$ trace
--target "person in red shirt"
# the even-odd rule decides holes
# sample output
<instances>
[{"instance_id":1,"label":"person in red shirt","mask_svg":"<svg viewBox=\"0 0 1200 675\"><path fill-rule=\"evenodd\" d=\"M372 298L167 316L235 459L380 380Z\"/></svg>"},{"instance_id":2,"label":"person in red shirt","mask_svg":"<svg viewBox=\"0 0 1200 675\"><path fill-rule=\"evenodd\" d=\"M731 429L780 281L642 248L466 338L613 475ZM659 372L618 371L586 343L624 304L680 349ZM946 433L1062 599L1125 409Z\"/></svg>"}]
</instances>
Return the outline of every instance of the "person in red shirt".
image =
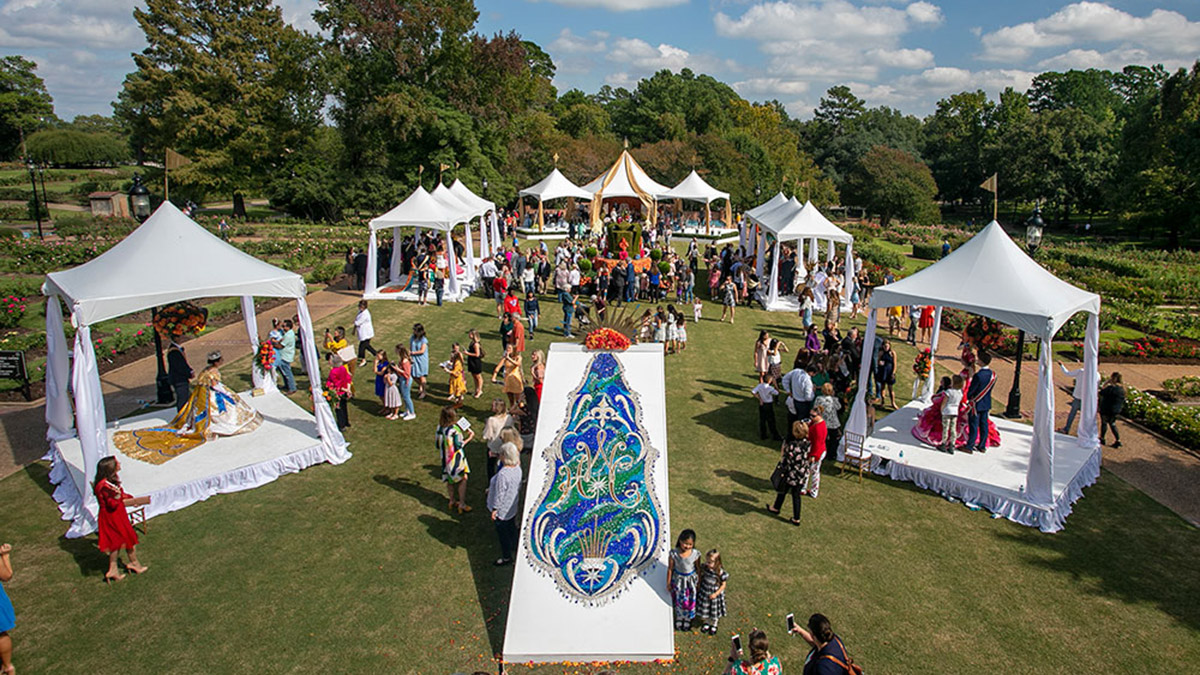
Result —
<instances>
[{"instance_id":1,"label":"person in red shirt","mask_svg":"<svg viewBox=\"0 0 1200 675\"><path fill-rule=\"evenodd\" d=\"M508 287L503 302L503 309L504 313L512 315L514 319L519 323L519 318L521 314L520 302L516 295L516 290L512 287Z\"/></svg>"},{"instance_id":2,"label":"person in red shirt","mask_svg":"<svg viewBox=\"0 0 1200 675\"><path fill-rule=\"evenodd\" d=\"M508 289L507 272L507 265L500 272L500 273L492 282L494 298L496 303L498 318L502 318L504 313L503 309L504 301Z\"/></svg>"},{"instance_id":3,"label":"person in red shirt","mask_svg":"<svg viewBox=\"0 0 1200 675\"><path fill-rule=\"evenodd\" d=\"M118 581L126 577L119 572L118 563L120 549L126 549L128 558L127 570L135 574L141 574L149 568L139 563L136 551L138 539L127 512L127 507L141 506L150 503L149 497L134 498L123 490L118 474L120 466L115 456L101 458L97 464L94 492L98 502L98 519L99 549L109 555L109 567L104 578L105 582Z\"/></svg>"},{"instance_id":4,"label":"person in red shirt","mask_svg":"<svg viewBox=\"0 0 1200 675\"><path fill-rule=\"evenodd\" d=\"M810 444L809 461L809 469L807 473L807 489L802 493L815 499L818 495L821 473L821 464L826 452L827 426L819 411L813 410L808 425L808 436Z\"/></svg>"}]
</instances>

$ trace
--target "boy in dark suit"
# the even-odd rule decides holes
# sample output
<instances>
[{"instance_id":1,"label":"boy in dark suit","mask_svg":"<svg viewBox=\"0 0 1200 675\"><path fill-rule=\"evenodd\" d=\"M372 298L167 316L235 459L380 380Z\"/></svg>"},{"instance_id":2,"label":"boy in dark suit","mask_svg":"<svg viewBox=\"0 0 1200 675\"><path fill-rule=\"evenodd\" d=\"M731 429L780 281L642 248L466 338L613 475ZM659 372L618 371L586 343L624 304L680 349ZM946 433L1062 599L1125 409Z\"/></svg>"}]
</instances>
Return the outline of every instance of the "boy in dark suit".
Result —
<instances>
[{"instance_id":1,"label":"boy in dark suit","mask_svg":"<svg viewBox=\"0 0 1200 675\"><path fill-rule=\"evenodd\" d=\"M992 402L991 391L995 383L996 375L990 368L991 355L984 351L979 357L980 368L971 379L967 395L969 403L969 431L967 443L964 449L968 452L972 451L985 452L989 433L989 424L988 417Z\"/></svg>"},{"instance_id":2,"label":"boy in dark suit","mask_svg":"<svg viewBox=\"0 0 1200 675\"><path fill-rule=\"evenodd\" d=\"M189 381L194 374L188 363L182 346L172 340L169 344L167 354L168 380L175 392L176 404L177 411L182 409L189 397L190 393Z\"/></svg>"}]
</instances>

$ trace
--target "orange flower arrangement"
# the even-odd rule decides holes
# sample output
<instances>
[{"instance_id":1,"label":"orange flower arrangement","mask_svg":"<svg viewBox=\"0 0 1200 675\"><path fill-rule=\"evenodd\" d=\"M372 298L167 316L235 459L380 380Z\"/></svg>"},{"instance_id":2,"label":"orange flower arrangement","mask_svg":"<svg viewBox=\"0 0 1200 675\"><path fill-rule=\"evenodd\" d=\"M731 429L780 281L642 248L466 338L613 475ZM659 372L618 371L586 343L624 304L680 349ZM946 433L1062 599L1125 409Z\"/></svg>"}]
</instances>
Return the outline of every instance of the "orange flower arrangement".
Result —
<instances>
[{"instance_id":1,"label":"orange flower arrangement","mask_svg":"<svg viewBox=\"0 0 1200 675\"><path fill-rule=\"evenodd\" d=\"M207 309L195 305L189 302L178 302L159 308L155 314L154 325L155 330L161 335L168 338L181 336L187 333L197 334L205 328L207 319Z\"/></svg>"},{"instance_id":2,"label":"orange flower arrangement","mask_svg":"<svg viewBox=\"0 0 1200 675\"><path fill-rule=\"evenodd\" d=\"M588 349L610 350L621 351L628 349L631 345L631 340L625 335L611 328L606 327L602 327L591 331L586 335L584 343Z\"/></svg>"}]
</instances>

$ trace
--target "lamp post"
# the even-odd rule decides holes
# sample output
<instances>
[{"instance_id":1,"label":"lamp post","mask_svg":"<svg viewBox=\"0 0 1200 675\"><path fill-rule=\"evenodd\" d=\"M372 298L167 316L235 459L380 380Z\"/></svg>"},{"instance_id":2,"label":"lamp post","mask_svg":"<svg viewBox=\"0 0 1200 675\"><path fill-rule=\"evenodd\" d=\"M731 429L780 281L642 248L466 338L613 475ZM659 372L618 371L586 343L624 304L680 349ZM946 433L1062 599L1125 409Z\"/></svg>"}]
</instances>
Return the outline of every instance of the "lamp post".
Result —
<instances>
[{"instance_id":1,"label":"lamp post","mask_svg":"<svg viewBox=\"0 0 1200 675\"><path fill-rule=\"evenodd\" d=\"M140 174L135 174L133 178L133 183L129 191L128 196L131 212L134 217L140 222L144 222L151 214L151 200L150 193L143 183Z\"/></svg>"},{"instance_id":2,"label":"lamp post","mask_svg":"<svg viewBox=\"0 0 1200 675\"><path fill-rule=\"evenodd\" d=\"M1022 365L1025 334L1023 330L1018 330L1017 349L1013 382L1009 394L1004 416L1011 419L1020 418L1020 401L1021 395L1019 382ZM1041 243L1044 229L1044 222L1041 216L1040 207L1036 206L1033 213L1026 221L1026 244L1031 257L1035 254Z\"/></svg>"},{"instance_id":3,"label":"lamp post","mask_svg":"<svg viewBox=\"0 0 1200 675\"><path fill-rule=\"evenodd\" d=\"M482 189L483 195L482 195L486 200L489 183L487 179L483 177L482 182Z\"/></svg>"},{"instance_id":4,"label":"lamp post","mask_svg":"<svg viewBox=\"0 0 1200 675\"><path fill-rule=\"evenodd\" d=\"M29 172L33 196L33 204L39 239L43 238L43 232L41 211L41 207L38 195L36 177L36 166L32 160L27 160L27 168Z\"/></svg>"}]
</instances>

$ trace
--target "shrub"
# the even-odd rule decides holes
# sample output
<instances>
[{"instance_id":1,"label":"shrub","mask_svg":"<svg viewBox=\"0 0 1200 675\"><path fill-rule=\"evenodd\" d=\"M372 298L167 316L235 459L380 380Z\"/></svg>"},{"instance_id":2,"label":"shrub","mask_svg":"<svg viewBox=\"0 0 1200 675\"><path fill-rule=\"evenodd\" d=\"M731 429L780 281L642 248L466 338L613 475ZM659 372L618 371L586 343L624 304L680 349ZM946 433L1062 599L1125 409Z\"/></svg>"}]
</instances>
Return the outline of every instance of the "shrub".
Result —
<instances>
[{"instance_id":1,"label":"shrub","mask_svg":"<svg viewBox=\"0 0 1200 675\"><path fill-rule=\"evenodd\" d=\"M4 226L0 228L0 239L17 239L21 238L22 234L19 228Z\"/></svg>"},{"instance_id":2,"label":"shrub","mask_svg":"<svg viewBox=\"0 0 1200 675\"><path fill-rule=\"evenodd\" d=\"M928 243L914 243L912 247L913 252L913 256L919 259L935 261L941 259L941 243L936 243L932 244Z\"/></svg>"},{"instance_id":3,"label":"shrub","mask_svg":"<svg viewBox=\"0 0 1200 675\"><path fill-rule=\"evenodd\" d=\"M15 221L22 221L26 219L27 213L27 209L18 205L0 204L0 222Z\"/></svg>"},{"instance_id":4,"label":"shrub","mask_svg":"<svg viewBox=\"0 0 1200 675\"><path fill-rule=\"evenodd\" d=\"M1126 417L1139 423L1166 437L1187 447L1200 447L1200 408L1169 405L1133 387L1127 387L1127 396L1123 413Z\"/></svg>"},{"instance_id":5,"label":"shrub","mask_svg":"<svg viewBox=\"0 0 1200 675\"><path fill-rule=\"evenodd\" d=\"M649 256L652 260L656 262L660 261L663 256L661 249L655 248L650 251Z\"/></svg>"},{"instance_id":6,"label":"shrub","mask_svg":"<svg viewBox=\"0 0 1200 675\"><path fill-rule=\"evenodd\" d=\"M581 258L577 263L580 271L583 273L588 273L593 269L593 265L590 259L586 258Z\"/></svg>"},{"instance_id":7,"label":"shrub","mask_svg":"<svg viewBox=\"0 0 1200 675\"><path fill-rule=\"evenodd\" d=\"M12 328L17 326L25 315L29 300L27 297L21 297L13 295L8 295L0 298L0 328Z\"/></svg>"},{"instance_id":8,"label":"shrub","mask_svg":"<svg viewBox=\"0 0 1200 675\"><path fill-rule=\"evenodd\" d=\"M596 247L592 246L588 246L584 251L584 255L589 259L594 258L598 255L598 251Z\"/></svg>"},{"instance_id":9,"label":"shrub","mask_svg":"<svg viewBox=\"0 0 1200 675\"><path fill-rule=\"evenodd\" d=\"M327 283L332 281L340 275L343 269L344 263L327 263L318 265L305 276L305 282L314 284Z\"/></svg>"},{"instance_id":10,"label":"shrub","mask_svg":"<svg viewBox=\"0 0 1200 675\"><path fill-rule=\"evenodd\" d=\"M860 243L856 241L854 247L855 252L859 254L865 261L871 262L881 267L893 270L899 270L904 268L904 257L900 254L896 252L885 250L877 244L872 242L866 242Z\"/></svg>"},{"instance_id":11,"label":"shrub","mask_svg":"<svg viewBox=\"0 0 1200 675\"><path fill-rule=\"evenodd\" d=\"M1194 376L1183 376L1183 377L1167 379L1162 383L1165 390L1179 397L1193 397L1200 396L1200 377Z\"/></svg>"},{"instance_id":12,"label":"shrub","mask_svg":"<svg viewBox=\"0 0 1200 675\"><path fill-rule=\"evenodd\" d=\"M39 162L49 162L57 165L84 166L94 166L118 164L128 159L129 152L127 144L115 136L103 133L90 133L67 129L51 129L34 133L26 139L27 149L30 156Z\"/></svg>"},{"instance_id":13,"label":"shrub","mask_svg":"<svg viewBox=\"0 0 1200 675\"><path fill-rule=\"evenodd\" d=\"M665 275L669 274L671 270L671 266L669 262L665 261L659 261L657 264L660 274Z\"/></svg>"}]
</instances>

